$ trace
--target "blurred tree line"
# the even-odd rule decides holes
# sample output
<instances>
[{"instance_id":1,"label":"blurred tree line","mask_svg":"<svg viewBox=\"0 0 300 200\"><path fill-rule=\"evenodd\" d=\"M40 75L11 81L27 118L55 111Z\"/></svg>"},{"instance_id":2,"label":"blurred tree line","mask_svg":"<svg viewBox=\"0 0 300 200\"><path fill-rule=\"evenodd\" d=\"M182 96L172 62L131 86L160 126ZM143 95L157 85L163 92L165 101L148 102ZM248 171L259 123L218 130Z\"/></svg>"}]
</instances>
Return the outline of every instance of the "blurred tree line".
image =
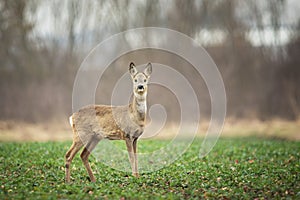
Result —
<instances>
[{"instance_id":1,"label":"blurred tree line","mask_svg":"<svg viewBox=\"0 0 300 200\"><path fill-rule=\"evenodd\" d=\"M10 119L30 121L40 121L68 116L71 112L72 92L73 83L78 67L90 49L103 40L113 34L132 28L152 26L170 28L181 32L197 40L209 53L216 63L223 77L226 89L228 102L228 115L237 118L258 118L263 120L275 117L279 117L294 120L300 115L300 90L296 87L300 85L300 37L299 33L300 25L299 16L289 16L290 11L297 2L290 0L209 0L189 1L173 0L131 1L127 0L93 1L72 0L60 1L17 0L19 1L0 0L0 39L1 43L0 54L0 119ZM282 35L288 35L285 43ZM204 105L209 105L209 102L199 102ZM210 115L208 110L205 114Z\"/></svg>"}]
</instances>

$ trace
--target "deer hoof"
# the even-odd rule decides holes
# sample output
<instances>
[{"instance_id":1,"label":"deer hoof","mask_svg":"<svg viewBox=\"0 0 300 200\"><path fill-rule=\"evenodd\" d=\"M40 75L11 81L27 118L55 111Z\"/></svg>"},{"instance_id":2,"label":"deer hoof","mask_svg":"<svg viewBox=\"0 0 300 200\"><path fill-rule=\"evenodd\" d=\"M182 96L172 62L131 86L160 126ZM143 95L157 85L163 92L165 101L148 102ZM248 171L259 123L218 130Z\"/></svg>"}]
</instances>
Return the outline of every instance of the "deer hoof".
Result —
<instances>
[{"instance_id":1,"label":"deer hoof","mask_svg":"<svg viewBox=\"0 0 300 200\"><path fill-rule=\"evenodd\" d=\"M96 180L95 178L91 178L90 180L93 184L94 182L95 184Z\"/></svg>"}]
</instances>

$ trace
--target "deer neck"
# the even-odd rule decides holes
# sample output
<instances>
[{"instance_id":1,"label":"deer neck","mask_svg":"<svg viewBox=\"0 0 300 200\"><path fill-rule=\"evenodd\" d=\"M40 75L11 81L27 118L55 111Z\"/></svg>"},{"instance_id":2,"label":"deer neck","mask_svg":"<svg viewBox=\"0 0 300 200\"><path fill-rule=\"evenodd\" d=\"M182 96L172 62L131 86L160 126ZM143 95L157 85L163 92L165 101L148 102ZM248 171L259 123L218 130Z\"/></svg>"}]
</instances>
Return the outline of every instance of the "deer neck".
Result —
<instances>
[{"instance_id":1,"label":"deer neck","mask_svg":"<svg viewBox=\"0 0 300 200\"><path fill-rule=\"evenodd\" d=\"M134 95L131 109L134 116L139 124L144 124L146 114L147 110L146 96L143 95L142 97L137 97Z\"/></svg>"}]
</instances>

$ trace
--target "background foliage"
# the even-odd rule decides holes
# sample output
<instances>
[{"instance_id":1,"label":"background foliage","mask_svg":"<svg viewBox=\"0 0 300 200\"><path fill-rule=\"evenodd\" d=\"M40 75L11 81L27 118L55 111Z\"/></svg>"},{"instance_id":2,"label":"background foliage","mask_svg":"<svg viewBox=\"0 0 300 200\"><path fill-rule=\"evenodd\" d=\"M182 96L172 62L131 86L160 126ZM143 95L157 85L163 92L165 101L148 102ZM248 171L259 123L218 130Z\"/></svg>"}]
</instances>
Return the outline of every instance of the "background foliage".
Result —
<instances>
[{"instance_id":1,"label":"background foliage","mask_svg":"<svg viewBox=\"0 0 300 200\"><path fill-rule=\"evenodd\" d=\"M112 34L132 28L151 26L165 27L179 31L193 38L205 47L215 61L224 79L228 101L228 116L239 118L252 118L267 119L277 117L288 119L295 119L299 116L300 106L300 90L296 88L300 83L299 53L300 49L300 38L299 34L300 22L298 9L299 2L292 0L249 0L245 1L229 0L211 1L207 0L191 1L130 1L126 0L100 1L49 1L27 0L12 1L8 0L0 0L0 114L0 119L24 120L31 122L38 122L50 119L68 116L71 112L71 98L72 86L76 72L82 60L91 48ZM199 101L201 107L205 108L210 106L209 95L204 87L200 87L202 97ZM112 66L115 70L106 73L105 86L113 84L108 78L121 71L116 66ZM110 103L109 98L101 96L97 101L101 103ZM151 57L151 53L145 53L145 59L137 62L145 63ZM109 87L102 87L100 91L104 94L109 94ZM209 109L204 109L202 115L207 117L211 114ZM166 62L170 66L179 65L171 60ZM181 63L182 70L188 69L185 63ZM126 67L129 61L118 64ZM197 78L188 80L196 83Z\"/></svg>"}]
</instances>

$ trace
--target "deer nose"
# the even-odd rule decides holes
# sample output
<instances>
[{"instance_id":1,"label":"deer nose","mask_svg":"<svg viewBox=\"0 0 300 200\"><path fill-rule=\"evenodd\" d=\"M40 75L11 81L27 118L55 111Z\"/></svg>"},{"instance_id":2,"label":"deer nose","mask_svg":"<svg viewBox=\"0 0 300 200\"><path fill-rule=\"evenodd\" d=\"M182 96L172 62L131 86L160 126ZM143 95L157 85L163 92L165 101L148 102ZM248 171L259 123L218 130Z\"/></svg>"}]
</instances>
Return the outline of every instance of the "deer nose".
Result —
<instances>
[{"instance_id":1,"label":"deer nose","mask_svg":"<svg viewBox=\"0 0 300 200\"><path fill-rule=\"evenodd\" d=\"M142 85L138 85L138 87L136 87L140 90L143 90L144 88L144 86Z\"/></svg>"}]
</instances>

